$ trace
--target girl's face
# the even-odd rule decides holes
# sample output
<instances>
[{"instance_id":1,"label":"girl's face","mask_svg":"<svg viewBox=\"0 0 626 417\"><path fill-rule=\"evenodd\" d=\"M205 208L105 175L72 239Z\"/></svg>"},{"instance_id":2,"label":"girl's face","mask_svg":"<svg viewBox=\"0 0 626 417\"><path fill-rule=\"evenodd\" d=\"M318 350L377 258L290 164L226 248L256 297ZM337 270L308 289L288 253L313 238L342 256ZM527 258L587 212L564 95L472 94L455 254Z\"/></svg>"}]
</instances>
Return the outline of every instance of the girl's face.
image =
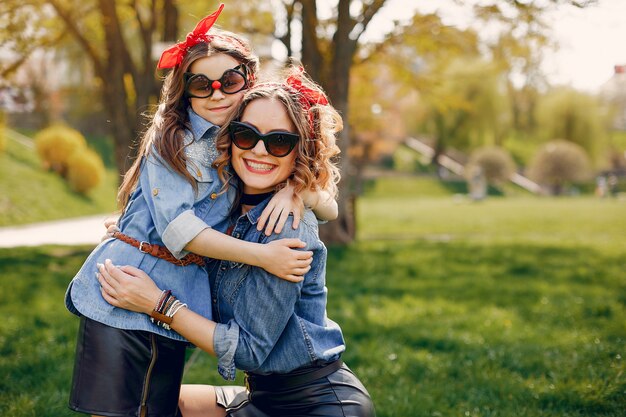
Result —
<instances>
[{"instance_id":1,"label":"girl's face","mask_svg":"<svg viewBox=\"0 0 626 417\"><path fill-rule=\"evenodd\" d=\"M268 153L263 141L259 140L253 148L248 150L243 150L231 143L231 162L232 166L244 184L244 192L250 194L256 194L273 191L275 186L287 180L293 172L297 151L297 147L284 157L277 157ZM260 133L265 134L272 132L284 132L297 133L297 129L289 116L285 107L280 101L269 98L262 98L251 101L243 111L240 121L256 128Z\"/></svg>"},{"instance_id":2,"label":"girl's face","mask_svg":"<svg viewBox=\"0 0 626 417\"><path fill-rule=\"evenodd\" d=\"M190 103L194 112L206 120L220 127L227 120L230 113L238 107L242 100L245 90L232 94L225 94L219 89L214 89L212 96L205 98L190 98ZM225 71L236 67L241 64L234 58L226 54L221 53L201 58L193 62L188 71L195 74L203 74L211 80L220 80Z\"/></svg>"}]
</instances>

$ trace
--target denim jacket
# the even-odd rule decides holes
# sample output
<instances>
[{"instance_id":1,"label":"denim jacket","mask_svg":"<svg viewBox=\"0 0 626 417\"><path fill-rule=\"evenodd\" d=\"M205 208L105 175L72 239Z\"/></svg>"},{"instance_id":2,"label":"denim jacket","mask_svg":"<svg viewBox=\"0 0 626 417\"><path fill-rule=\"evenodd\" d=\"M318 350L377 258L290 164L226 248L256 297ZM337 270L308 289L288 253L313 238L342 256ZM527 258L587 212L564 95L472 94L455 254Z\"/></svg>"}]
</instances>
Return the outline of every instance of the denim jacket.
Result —
<instances>
[{"instance_id":1,"label":"denim jacket","mask_svg":"<svg viewBox=\"0 0 626 417\"><path fill-rule=\"evenodd\" d=\"M285 373L306 366L319 364L337 359L346 348L340 327L326 316L327 290L325 286L325 274L327 251L318 234L318 223L313 213L307 210L298 228L293 230L290 216L281 233L266 236L255 228L258 219L270 198L237 219L232 230L233 237L252 242L265 243L282 238L298 238L307 243L306 249L314 252L310 271L306 274L303 282L293 283L280 279L260 268L227 261L214 261L209 265L214 319L218 323L214 335L214 347L218 360L218 371L226 379L235 379L235 368L260 374Z\"/></svg>"},{"instance_id":2,"label":"denim jacket","mask_svg":"<svg viewBox=\"0 0 626 417\"><path fill-rule=\"evenodd\" d=\"M223 186L211 164L217 155L215 144L216 126L205 120L189 109L188 113L192 129L187 131L184 140L189 172L197 182L198 187L197 194L185 178L174 172L153 152L142 161L139 181L119 221L121 232L137 240L165 246L179 259L188 253L183 248L205 228L210 227L222 232L226 230L232 200L228 193L217 195ZM96 276L96 263L103 263L108 258L116 265L130 265L140 268L151 276L160 288L170 289L195 311L207 318L211 318L210 291L206 268L193 264L182 267L141 252L137 248L115 239L107 239L94 249L68 287L65 300L67 308L74 314L83 315L112 327L135 330L146 330L178 340L185 340L179 334L153 325L146 315L113 307L102 298Z\"/></svg>"}]
</instances>

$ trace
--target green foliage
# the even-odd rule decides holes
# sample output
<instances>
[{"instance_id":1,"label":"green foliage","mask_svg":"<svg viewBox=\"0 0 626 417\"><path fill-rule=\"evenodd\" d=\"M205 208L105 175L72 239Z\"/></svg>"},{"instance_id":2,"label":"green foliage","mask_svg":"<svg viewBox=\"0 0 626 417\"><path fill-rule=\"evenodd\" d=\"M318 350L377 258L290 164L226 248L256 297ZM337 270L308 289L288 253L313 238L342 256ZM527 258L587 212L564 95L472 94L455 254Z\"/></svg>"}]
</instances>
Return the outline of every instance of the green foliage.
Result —
<instances>
[{"instance_id":1,"label":"green foliage","mask_svg":"<svg viewBox=\"0 0 626 417\"><path fill-rule=\"evenodd\" d=\"M90 190L98 186L103 180L105 171L103 162L97 153L90 149L84 148L73 153L68 160L68 167L67 180L73 190L84 195Z\"/></svg>"},{"instance_id":2,"label":"green foliage","mask_svg":"<svg viewBox=\"0 0 626 417\"><path fill-rule=\"evenodd\" d=\"M117 170L113 168L106 170L104 181L87 196L80 195L72 191L66 181L55 174L42 170L36 152L15 141L9 140L5 154L0 154L0 226L23 224L34 222L113 212L116 208L115 199L118 182Z\"/></svg>"},{"instance_id":3,"label":"green foliage","mask_svg":"<svg viewBox=\"0 0 626 417\"><path fill-rule=\"evenodd\" d=\"M42 130L35 137L36 148L39 155L45 168L56 172L65 177L68 171L68 162L73 153L86 147L86 141L83 135L76 130L61 124L57 124Z\"/></svg>"},{"instance_id":4,"label":"green foliage","mask_svg":"<svg viewBox=\"0 0 626 417\"><path fill-rule=\"evenodd\" d=\"M584 149L580 146L564 140L556 140L548 143L541 148L529 166L528 174L530 178L541 184L546 185L551 187L553 192L557 195L564 191L563 188L568 184L585 181L590 175L590 165L588 157Z\"/></svg>"},{"instance_id":5,"label":"green foliage","mask_svg":"<svg viewBox=\"0 0 626 417\"><path fill-rule=\"evenodd\" d=\"M477 167L480 168L488 183L492 184L499 185L507 181L515 171L515 165L510 155L505 149L498 147L486 147L478 149L471 154L469 163L465 170L469 172Z\"/></svg>"},{"instance_id":6,"label":"green foliage","mask_svg":"<svg viewBox=\"0 0 626 417\"><path fill-rule=\"evenodd\" d=\"M594 160L606 146L607 133L605 127L605 116L602 112L596 98L574 90L566 89L559 89L550 92L541 98L536 110L536 117L540 134L544 140L551 140L555 138L561 138L572 142L584 148Z\"/></svg>"},{"instance_id":7,"label":"green foliage","mask_svg":"<svg viewBox=\"0 0 626 417\"><path fill-rule=\"evenodd\" d=\"M541 144L539 143L532 137L520 134L514 134L507 137L502 143L502 147L508 151L516 164L519 166L527 166L530 162L537 151Z\"/></svg>"},{"instance_id":8,"label":"green foliage","mask_svg":"<svg viewBox=\"0 0 626 417\"><path fill-rule=\"evenodd\" d=\"M359 224L362 236L370 238L378 231L385 230L384 240L363 240L348 247L330 247L327 274L329 316L341 325L348 346L343 358L362 380L373 397L379 417L411 416L586 417L616 417L624 415L626 386L624 358L626 287L623 277L626 261L623 208L603 199L499 199L473 203L451 199L401 195L394 198L367 198L359 201ZM71 377L78 320L64 309L62 298L67 284L92 248L41 247L0 250L0 314L5 318L0 330L0 415L15 417L75 417L66 407ZM184 383L225 384L216 371L216 361L203 352L185 374ZM442 237L441 227L446 227L447 239Z\"/></svg>"},{"instance_id":9,"label":"green foliage","mask_svg":"<svg viewBox=\"0 0 626 417\"><path fill-rule=\"evenodd\" d=\"M510 127L510 112L507 105L507 94L503 80L503 73L496 64L473 58L474 59L458 59L443 68L439 68L438 81L424 97L430 110L431 131L442 149L451 146L461 150L467 150L482 146L499 144L506 135Z\"/></svg>"}]
</instances>

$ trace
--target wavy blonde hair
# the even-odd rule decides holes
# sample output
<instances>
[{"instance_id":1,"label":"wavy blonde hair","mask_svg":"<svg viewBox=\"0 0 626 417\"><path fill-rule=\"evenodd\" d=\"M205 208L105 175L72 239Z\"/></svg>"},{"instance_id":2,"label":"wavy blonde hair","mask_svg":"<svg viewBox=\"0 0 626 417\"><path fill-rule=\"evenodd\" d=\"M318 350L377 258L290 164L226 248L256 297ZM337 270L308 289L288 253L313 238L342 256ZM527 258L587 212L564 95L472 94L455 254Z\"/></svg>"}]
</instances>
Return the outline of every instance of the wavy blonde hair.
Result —
<instances>
[{"instance_id":1,"label":"wavy blonde hair","mask_svg":"<svg viewBox=\"0 0 626 417\"><path fill-rule=\"evenodd\" d=\"M283 104L300 137L299 141L295 148L296 155L294 172L287 181L294 186L295 193L310 190L324 189L336 198L340 176L340 172L335 160L340 151L336 143L336 135L343 127L343 122L338 112L330 105L314 104L310 106L303 103L303 96L301 92L286 83L264 82L257 85L246 92L239 108L222 127L216 143L220 155L215 159L214 166L224 184L223 191L227 189L230 180L237 175L229 170L231 155L231 140L227 132L228 125L231 121L239 120L247 106L253 101L259 99L275 99ZM290 76L297 76L304 86L325 96L322 89L299 69L290 68L282 79L286 79ZM286 183L277 185L277 189L284 187Z\"/></svg>"},{"instance_id":2,"label":"wavy blonde hair","mask_svg":"<svg viewBox=\"0 0 626 417\"><path fill-rule=\"evenodd\" d=\"M240 63L246 66L249 86L252 86L257 77L259 66L259 59L253 52L246 39L232 32L213 28L210 32L211 37L210 42L201 42L191 47L186 53L181 63L172 69L165 78L161 93L160 102L154 115L141 139L138 155L132 166L127 172L119 189L117 198L119 207L123 208L127 203L138 182L142 158L150 153L153 147L160 158L171 167L173 171L184 177L196 191L197 185L187 169L187 161L183 145L185 129L190 129L190 124L188 118L187 109L190 104L189 100L185 95L184 73L189 71L190 66L198 59L222 53L231 56Z\"/></svg>"}]
</instances>

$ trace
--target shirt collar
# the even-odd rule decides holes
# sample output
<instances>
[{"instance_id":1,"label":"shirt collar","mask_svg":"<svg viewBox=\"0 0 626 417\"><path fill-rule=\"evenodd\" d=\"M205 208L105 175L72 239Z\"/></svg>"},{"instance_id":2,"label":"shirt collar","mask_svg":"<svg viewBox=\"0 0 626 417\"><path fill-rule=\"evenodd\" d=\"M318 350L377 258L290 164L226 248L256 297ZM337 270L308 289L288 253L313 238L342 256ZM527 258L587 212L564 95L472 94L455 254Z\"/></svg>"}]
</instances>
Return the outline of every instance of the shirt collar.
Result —
<instances>
[{"instance_id":1,"label":"shirt collar","mask_svg":"<svg viewBox=\"0 0 626 417\"><path fill-rule=\"evenodd\" d=\"M206 120L200 116L189 106L188 109L188 114L189 120L191 124L191 130L195 139L197 140L204 137L211 129L216 130L220 127Z\"/></svg>"},{"instance_id":2,"label":"shirt collar","mask_svg":"<svg viewBox=\"0 0 626 417\"><path fill-rule=\"evenodd\" d=\"M270 196L262 202L257 205L250 210L245 214L250 222L252 224L256 224L264 209L268 204L271 199L271 196Z\"/></svg>"}]
</instances>

